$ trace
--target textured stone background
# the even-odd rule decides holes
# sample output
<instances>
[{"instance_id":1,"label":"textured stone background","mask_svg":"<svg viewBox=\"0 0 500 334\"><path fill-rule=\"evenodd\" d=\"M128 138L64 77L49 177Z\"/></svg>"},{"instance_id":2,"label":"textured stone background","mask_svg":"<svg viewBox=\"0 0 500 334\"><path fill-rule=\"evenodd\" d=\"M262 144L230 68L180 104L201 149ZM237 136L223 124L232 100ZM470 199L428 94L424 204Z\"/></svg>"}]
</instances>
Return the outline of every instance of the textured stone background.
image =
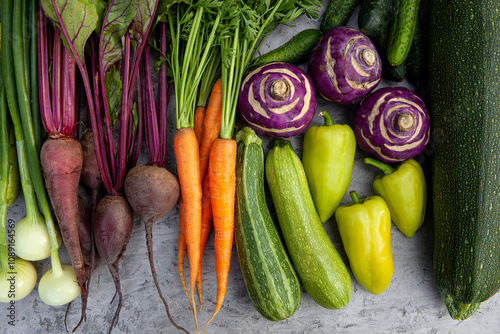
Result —
<instances>
[{"instance_id":1,"label":"textured stone background","mask_svg":"<svg viewBox=\"0 0 500 334\"><path fill-rule=\"evenodd\" d=\"M438 289L434 278L432 261L433 225L429 208L426 222L413 238L407 239L393 224L392 235L394 263L394 274L390 287L378 297L366 292L353 278L353 294L350 302L343 310L328 310L318 306L303 290L301 306L291 318L278 323L268 322L255 310L248 297L241 274L235 247L233 253L226 297L221 311L208 328L206 333L450 333L500 333L500 319L499 296L494 296L483 304L472 318L464 322L451 320L443 301L444 296ZM178 332L168 321L161 301L153 284L146 251L144 227L140 221L136 220L130 241L121 263L120 272L124 302L118 324L112 333L173 333ZM177 206L154 226L154 250L156 267L162 290L168 301L172 315L177 323L191 332L195 332L191 311L183 291L177 271L176 249L178 229L177 224L178 210ZM65 333L63 322L65 307L49 307L39 300L36 286L31 295L16 303L16 328L7 325L6 308L2 306L0 312L0 333ZM106 333L118 303L110 304L115 288L106 265L101 261L92 276L86 322L78 329L80 333ZM201 327L208 320L214 309L216 290L213 238L212 233L206 247L203 265L203 275L204 308L197 316ZM371 183L377 172L374 168L363 166L364 153L357 151L350 190L356 190L362 198L373 194ZM318 27L320 22L302 17L295 22L295 27L278 27L263 44L261 50L265 52L279 45L293 36L300 30ZM328 110L335 122L351 124L354 107L340 107L319 98L317 111ZM335 221L331 219L324 226L339 252L347 260L340 241ZM24 203L22 196L9 210L8 217L17 221L24 216ZM175 123L171 112L168 168L175 173L175 162L172 146ZM73 304L68 317L70 329L79 319L80 303L78 298ZM34 263L40 277L50 267L49 260ZM296 152L301 156L302 134L292 139ZM425 169L429 170L431 150L421 156ZM60 251L62 263L70 263L66 251L63 246ZM357 11L348 25L356 28ZM267 153L270 146L270 140L264 138L264 148ZM323 124L321 118L316 114L313 125ZM381 86L396 86L393 82L382 81ZM351 202L346 195L341 205ZM81 188L81 194L87 196L85 190Z\"/></svg>"}]
</instances>

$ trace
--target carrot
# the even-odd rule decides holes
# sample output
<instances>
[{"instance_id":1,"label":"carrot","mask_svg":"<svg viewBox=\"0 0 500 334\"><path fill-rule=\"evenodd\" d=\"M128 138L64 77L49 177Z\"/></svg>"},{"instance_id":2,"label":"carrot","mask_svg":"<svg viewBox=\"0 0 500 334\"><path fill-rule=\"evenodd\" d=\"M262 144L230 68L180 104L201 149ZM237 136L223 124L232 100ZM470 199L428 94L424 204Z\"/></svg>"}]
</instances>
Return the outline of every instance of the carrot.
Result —
<instances>
[{"instance_id":1,"label":"carrot","mask_svg":"<svg viewBox=\"0 0 500 334\"><path fill-rule=\"evenodd\" d=\"M214 141L210 151L209 162L209 169L208 173L210 182L210 188L213 219L215 234L214 242L215 248L215 256L217 283L217 293L215 310L212 316L206 323L205 328L210 323L221 308L223 303L226 291L233 239L234 225L235 183L235 175L236 155L237 145L235 140L219 138Z\"/></svg>"},{"instance_id":2,"label":"carrot","mask_svg":"<svg viewBox=\"0 0 500 334\"><path fill-rule=\"evenodd\" d=\"M198 151L198 145L193 127L184 127L176 131L174 138L174 150L177 162L177 168L182 198L184 205L184 228L189 262L190 274L190 296L195 322L197 328L196 309L194 297L194 293L200 258L201 213L202 194Z\"/></svg>"},{"instance_id":3,"label":"carrot","mask_svg":"<svg viewBox=\"0 0 500 334\"><path fill-rule=\"evenodd\" d=\"M209 178L206 174L202 182L202 212L201 227L200 250L200 261L198 274L197 281L196 280L200 302L200 311L201 311L203 304L201 283L202 279L202 258L204 251L206 242L210 233L212 226L212 211L210 193L209 182Z\"/></svg>"},{"instance_id":4,"label":"carrot","mask_svg":"<svg viewBox=\"0 0 500 334\"><path fill-rule=\"evenodd\" d=\"M219 135L221 121L222 103L222 91L221 86L222 80L218 79L213 86L205 116L205 119L203 127L203 134L200 146L200 162L201 174L203 177L207 169L210 150L213 142Z\"/></svg>"},{"instance_id":5,"label":"carrot","mask_svg":"<svg viewBox=\"0 0 500 334\"><path fill-rule=\"evenodd\" d=\"M205 115L206 113L206 108L203 106L197 106L195 110L194 119L194 129L198 143L200 144L201 143L204 126Z\"/></svg>"},{"instance_id":6,"label":"carrot","mask_svg":"<svg viewBox=\"0 0 500 334\"><path fill-rule=\"evenodd\" d=\"M191 300L190 300L185 281L184 270L185 259L186 249L185 228L184 219L184 205L181 196L178 203L179 205L179 227L178 242L177 246L178 250L178 270L182 285L186 296L189 302L191 307Z\"/></svg>"}]
</instances>

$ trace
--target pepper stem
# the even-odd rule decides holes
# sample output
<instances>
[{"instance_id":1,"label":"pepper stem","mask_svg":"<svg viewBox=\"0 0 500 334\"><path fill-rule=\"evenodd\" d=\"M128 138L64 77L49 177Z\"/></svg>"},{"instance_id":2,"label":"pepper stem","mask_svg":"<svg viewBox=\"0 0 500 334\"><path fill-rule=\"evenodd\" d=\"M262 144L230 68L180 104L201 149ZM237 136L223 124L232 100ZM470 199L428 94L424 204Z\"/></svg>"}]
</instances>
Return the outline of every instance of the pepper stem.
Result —
<instances>
[{"instance_id":1,"label":"pepper stem","mask_svg":"<svg viewBox=\"0 0 500 334\"><path fill-rule=\"evenodd\" d=\"M319 114L319 116L323 116L325 121L324 126L329 126L334 124L328 112L326 111L321 111Z\"/></svg>"},{"instance_id":2,"label":"pepper stem","mask_svg":"<svg viewBox=\"0 0 500 334\"><path fill-rule=\"evenodd\" d=\"M371 158L365 158L364 161L365 164L368 164L376 167L383 171L384 174L387 175L392 174L395 170L395 169L388 165L378 160Z\"/></svg>"},{"instance_id":3,"label":"pepper stem","mask_svg":"<svg viewBox=\"0 0 500 334\"><path fill-rule=\"evenodd\" d=\"M350 191L350 195L353 201L353 204L362 204L362 200L359 197L355 191Z\"/></svg>"}]
</instances>

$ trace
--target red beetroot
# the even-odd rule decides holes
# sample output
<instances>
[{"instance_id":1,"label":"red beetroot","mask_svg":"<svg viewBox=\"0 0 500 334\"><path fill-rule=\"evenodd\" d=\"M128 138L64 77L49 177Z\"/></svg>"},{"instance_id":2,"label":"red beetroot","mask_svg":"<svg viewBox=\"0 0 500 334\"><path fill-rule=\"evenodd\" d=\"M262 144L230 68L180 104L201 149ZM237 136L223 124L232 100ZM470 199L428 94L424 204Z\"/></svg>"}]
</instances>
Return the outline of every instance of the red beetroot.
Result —
<instances>
[{"instance_id":1,"label":"red beetroot","mask_svg":"<svg viewBox=\"0 0 500 334\"><path fill-rule=\"evenodd\" d=\"M93 243L92 238L93 234L91 230L91 213L86 201L82 198L78 196L78 227L79 239L83 257L85 265L88 267L87 274L90 277L90 268L95 269L95 267L92 267L92 251Z\"/></svg>"},{"instance_id":2,"label":"red beetroot","mask_svg":"<svg viewBox=\"0 0 500 334\"><path fill-rule=\"evenodd\" d=\"M103 182L99 171L97 159L95 151L93 136L92 131L87 131L81 136L80 143L82 147L83 155L83 162L81 178L81 182L87 186L90 189L92 198L92 214L94 213L99 198L99 194L103 186Z\"/></svg>"},{"instance_id":3,"label":"red beetroot","mask_svg":"<svg viewBox=\"0 0 500 334\"><path fill-rule=\"evenodd\" d=\"M115 295L119 296L119 302L109 330L110 333L113 328L117 324L123 298L121 290L119 274L119 261L123 254L130 239L133 225L133 213L131 208L126 199L122 196L107 195L100 200L97 206L94 218L94 234L96 246L101 257L106 263L113 278L116 290Z\"/></svg>"},{"instance_id":4,"label":"red beetroot","mask_svg":"<svg viewBox=\"0 0 500 334\"><path fill-rule=\"evenodd\" d=\"M153 239L152 235L153 223L168 213L174 207L178 200L180 195L179 184L177 178L165 168L154 165L138 165L130 170L125 180L124 189L127 198L134 211L145 224L146 239L149 261L155 285L166 309L167 315L169 319L175 327L184 330L175 323L170 314L167 302L162 293L158 282L153 259Z\"/></svg>"},{"instance_id":5,"label":"red beetroot","mask_svg":"<svg viewBox=\"0 0 500 334\"><path fill-rule=\"evenodd\" d=\"M46 186L61 232L62 237L70 258L72 264L81 290L82 312L82 317L77 327L85 317L85 313L88 293L87 292L87 278L79 239L78 238L78 205L77 201L78 187L83 161L82 149L79 142L70 138L62 138L56 139L48 138L42 146L40 158Z\"/></svg>"}]
</instances>

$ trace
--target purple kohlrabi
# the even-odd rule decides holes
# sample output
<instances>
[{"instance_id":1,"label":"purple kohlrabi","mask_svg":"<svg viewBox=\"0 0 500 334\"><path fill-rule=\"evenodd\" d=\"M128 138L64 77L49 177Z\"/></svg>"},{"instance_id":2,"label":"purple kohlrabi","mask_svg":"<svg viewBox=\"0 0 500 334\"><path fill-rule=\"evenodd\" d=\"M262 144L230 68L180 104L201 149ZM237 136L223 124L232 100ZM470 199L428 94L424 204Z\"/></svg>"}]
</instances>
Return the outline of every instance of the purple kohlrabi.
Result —
<instances>
[{"instance_id":1,"label":"purple kohlrabi","mask_svg":"<svg viewBox=\"0 0 500 334\"><path fill-rule=\"evenodd\" d=\"M306 130L314 115L316 106L316 100L315 91L311 80L303 70L291 64L280 62L272 62L254 70L246 76L242 83L238 101L238 112L243 120L258 133L272 137L289 137L294 136Z\"/></svg>"},{"instance_id":2,"label":"purple kohlrabi","mask_svg":"<svg viewBox=\"0 0 500 334\"><path fill-rule=\"evenodd\" d=\"M326 33L315 46L310 54L308 72L320 94L326 99L342 105L347 105L356 103L373 90L381 80L382 68L381 60L374 45L367 36L355 29L344 27L336 27Z\"/></svg>"},{"instance_id":3,"label":"purple kohlrabi","mask_svg":"<svg viewBox=\"0 0 500 334\"><path fill-rule=\"evenodd\" d=\"M430 133L430 120L423 101L418 95L408 89L400 87L393 88L388 87L377 90L368 96L358 105L354 119L354 131L359 147L367 153L385 162L390 163L407 160L421 153L428 142Z\"/></svg>"}]
</instances>

